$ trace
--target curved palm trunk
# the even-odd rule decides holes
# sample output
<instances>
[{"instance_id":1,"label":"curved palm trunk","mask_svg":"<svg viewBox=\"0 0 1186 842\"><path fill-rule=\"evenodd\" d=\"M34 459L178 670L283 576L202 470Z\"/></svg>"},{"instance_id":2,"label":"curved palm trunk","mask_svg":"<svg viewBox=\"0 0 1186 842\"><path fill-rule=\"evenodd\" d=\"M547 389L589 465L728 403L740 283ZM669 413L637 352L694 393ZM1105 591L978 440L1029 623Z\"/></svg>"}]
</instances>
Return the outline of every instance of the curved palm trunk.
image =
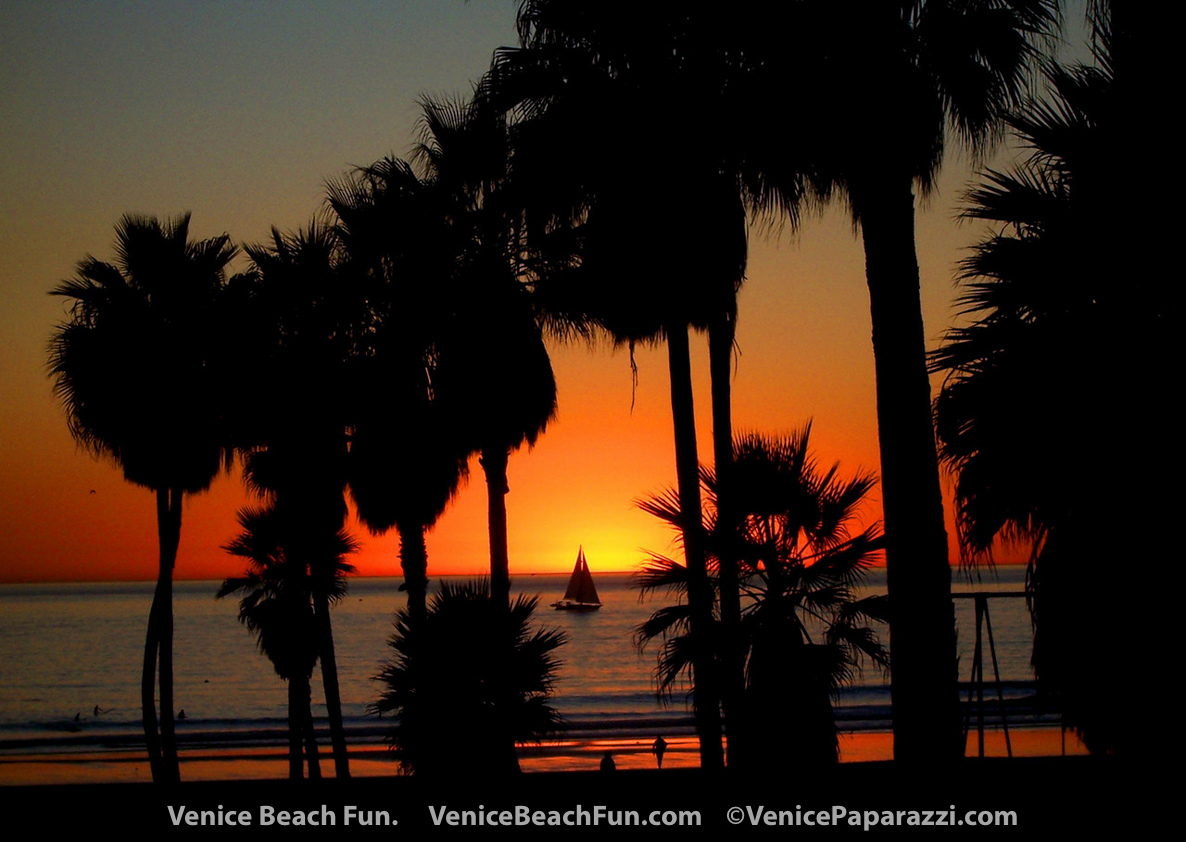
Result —
<instances>
[{"instance_id":1,"label":"curved palm trunk","mask_svg":"<svg viewBox=\"0 0 1186 842\"><path fill-rule=\"evenodd\" d=\"M173 637L172 578L179 542L181 522L181 489L157 489L158 536L159 550L158 578L150 611L141 683L142 720L153 780L158 783L174 783L179 781L179 765L176 746L173 703L172 642ZM156 671L158 660L160 668L159 679L160 713L159 720L156 711L155 689L158 682Z\"/></svg>"},{"instance_id":2,"label":"curved palm trunk","mask_svg":"<svg viewBox=\"0 0 1186 842\"><path fill-rule=\"evenodd\" d=\"M866 186L860 208L870 302L876 377L878 425L886 543L887 576L891 608L892 700L895 758L910 761L948 761L962 755L953 604L951 598L951 580L931 408L914 234L914 200L910 176L882 177Z\"/></svg>"},{"instance_id":3,"label":"curved palm trunk","mask_svg":"<svg viewBox=\"0 0 1186 842\"><path fill-rule=\"evenodd\" d=\"M509 604L510 587L506 505L505 498L509 490L507 479L508 454L506 446L496 446L483 448L480 461L486 478L488 494L488 526L490 546L491 582L491 597L500 604Z\"/></svg>"},{"instance_id":4,"label":"curved palm trunk","mask_svg":"<svg viewBox=\"0 0 1186 842\"><path fill-rule=\"evenodd\" d=\"M156 684L156 668L160 639L159 629L160 621L160 606L166 597L162 589L161 577L159 575L151 605L146 636L142 673L141 689L142 721L152 780L157 783L164 782L160 737L155 698Z\"/></svg>"},{"instance_id":5,"label":"curved palm trunk","mask_svg":"<svg viewBox=\"0 0 1186 842\"><path fill-rule=\"evenodd\" d=\"M314 597L317 632L319 639L319 655L321 660L323 685L325 694L336 777L340 779L350 778L348 757L344 729L336 664L336 660L328 597L324 592L318 592Z\"/></svg>"},{"instance_id":6,"label":"curved palm trunk","mask_svg":"<svg viewBox=\"0 0 1186 842\"><path fill-rule=\"evenodd\" d=\"M702 525L698 458L687 324L667 325L671 398L676 457L678 493L683 524L684 549L689 575L688 598L692 613L691 630L694 674L693 697L694 716L700 745L700 767L710 771L723 769L723 759L717 678L712 645L712 610L713 598L708 578Z\"/></svg>"},{"instance_id":7,"label":"curved palm trunk","mask_svg":"<svg viewBox=\"0 0 1186 842\"><path fill-rule=\"evenodd\" d=\"M736 311L723 314L709 326L709 346L712 406L714 463L717 482L717 533L716 550L718 555L722 652L721 694L724 711L728 760L730 768L743 768L746 764L751 746L746 727L749 719L744 707L745 690L744 655L740 631L741 615L738 562L734 537L739 526L731 485L731 471L733 456L731 405L732 354L736 325Z\"/></svg>"},{"instance_id":8,"label":"curved palm trunk","mask_svg":"<svg viewBox=\"0 0 1186 842\"><path fill-rule=\"evenodd\" d=\"M425 616L428 581L427 576L427 552L425 536L426 528L424 524L402 524L397 524L400 540L400 557L402 570L408 595L408 606L409 614L413 622L419 622Z\"/></svg>"}]
</instances>

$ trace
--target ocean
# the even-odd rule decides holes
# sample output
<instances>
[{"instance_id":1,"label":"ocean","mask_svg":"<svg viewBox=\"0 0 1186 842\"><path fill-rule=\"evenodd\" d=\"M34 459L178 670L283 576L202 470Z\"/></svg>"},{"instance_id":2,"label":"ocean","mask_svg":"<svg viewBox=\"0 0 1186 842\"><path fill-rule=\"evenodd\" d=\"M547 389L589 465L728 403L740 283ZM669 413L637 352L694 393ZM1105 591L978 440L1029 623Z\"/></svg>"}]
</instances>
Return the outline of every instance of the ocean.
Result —
<instances>
[{"instance_id":1,"label":"ocean","mask_svg":"<svg viewBox=\"0 0 1186 842\"><path fill-rule=\"evenodd\" d=\"M0 754L18 752L46 753L134 748L140 740L139 683L145 631L153 584L136 583L0 585ZM590 613L554 611L547 604L563 596L568 575L518 575L512 590L540 597L535 622L565 631L569 642L558 651L562 662L554 703L570 727L570 736L609 738L631 735L691 735L690 707L684 691L663 702L656 697L652 682L658 643L639 654L633 643L634 629L665 601L663 594L641 603L628 574L594 574L603 607ZM237 617L237 599L216 600L217 581L175 582L175 706L186 714L177 727L181 747L282 744L286 724L287 689ZM344 715L353 742L382 743L386 725L366 712L380 692L374 678L388 656L393 612L406 602L397 578L355 578L332 616ZM1020 708L1010 724L1040 721L1024 700L1032 696L1032 630L1024 598L989 599L997 660L1007 697ZM868 664L853 686L842 692L835 708L843 731L888 728L889 678ZM1000 567L970 584L957 572L955 591L1021 591L1025 584L1023 567ZM956 599L955 606L959 638L961 683L970 679L975 633L973 599ZM867 577L864 593L885 593L885 570L875 570ZM324 723L325 711L318 670L313 677L314 716ZM984 689L992 724L996 722L995 690L990 683ZM994 678L985 639L985 679Z\"/></svg>"}]
</instances>

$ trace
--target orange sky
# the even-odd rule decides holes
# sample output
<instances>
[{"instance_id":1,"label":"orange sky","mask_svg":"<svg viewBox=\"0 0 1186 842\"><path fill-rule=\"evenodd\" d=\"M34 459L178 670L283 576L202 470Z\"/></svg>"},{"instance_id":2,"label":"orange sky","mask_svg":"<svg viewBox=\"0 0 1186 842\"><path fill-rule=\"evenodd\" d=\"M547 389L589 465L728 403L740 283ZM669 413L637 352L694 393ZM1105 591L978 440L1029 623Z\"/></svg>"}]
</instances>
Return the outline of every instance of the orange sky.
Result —
<instances>
[{"instance_id":1,"label":"orange sky","mask_svg":"<svg viewBox=\"0 0 1186 842\"><path fill-rule=\"evenodd\" d=\"M484 69L495 46L513 42L513 4L505 2L441 3L427 1L380 8L290 4L284 21L253 5L169 7L161 13L102 5L6 4L0 8L0 44L11 65L0 81L1 206L6 223L0 231L0 581L155 578L155 509L150 492L124 484L120 470L76 450L45 374L46 342L64 313L63 302L45 295L87 253L110 260L114 224L125 211L166 215L193 210L192 236L228 233L238 242L261 241L272 224L287 230L304 224L320 204L324 179L410 146L418 93L465 89ZM631 413L631 374L625 352L572 346L552 348L559 389L559 417L533 451L514 454L510 462L509 529L511 572L569 570L581 543L593 570L631 570L646 549L671 551L671 533L631 503L675 481L665 348L639 351L639 387ZM792 236L752 235L748 280L740 299L734 427L773 433L789 431L814 418L813 447L821 462L840 460L846 470L878 467L870 327L861 248L842 209L836 207ZM971 165L953 157L945 168L938 195L917 218L927 343L933 348L952 324L953 274L962 249L984 233L977 225L957 225L953 217ZM235 512L246 497L237 473L186 503L177 578L219 578L239 571L239 564L219 549L235 532ZM430 574L481 572L487 565L484 483L476 463L471 484L429 537ZM364 574L398 574L395 534L376 539L359 530L364 547L355 562ZM701 457L711 453L705 340L692 340ZM876 500L865 517L881 516Z\"/></svg>"}]
</instances>

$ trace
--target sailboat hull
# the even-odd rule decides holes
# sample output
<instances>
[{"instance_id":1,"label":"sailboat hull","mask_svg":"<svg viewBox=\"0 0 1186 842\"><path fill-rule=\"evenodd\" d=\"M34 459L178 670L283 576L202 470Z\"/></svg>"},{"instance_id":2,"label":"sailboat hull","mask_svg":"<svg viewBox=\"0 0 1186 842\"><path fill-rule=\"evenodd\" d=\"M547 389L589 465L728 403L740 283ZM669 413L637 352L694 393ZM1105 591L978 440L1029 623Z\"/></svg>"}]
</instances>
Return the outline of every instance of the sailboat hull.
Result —
<instances>
[{"instance_id":1,"label":"sailboat hull","mask_svg":"<svg viewBox=\"0 0 1186 842\"><path fill-rule=\"evenodd\" d=\"M593 611L601 608L601 603L594 603L578 602L567 600L561 600L551 604L551 607L557 610L582 611Z\"/></svg>"}]
</instances>

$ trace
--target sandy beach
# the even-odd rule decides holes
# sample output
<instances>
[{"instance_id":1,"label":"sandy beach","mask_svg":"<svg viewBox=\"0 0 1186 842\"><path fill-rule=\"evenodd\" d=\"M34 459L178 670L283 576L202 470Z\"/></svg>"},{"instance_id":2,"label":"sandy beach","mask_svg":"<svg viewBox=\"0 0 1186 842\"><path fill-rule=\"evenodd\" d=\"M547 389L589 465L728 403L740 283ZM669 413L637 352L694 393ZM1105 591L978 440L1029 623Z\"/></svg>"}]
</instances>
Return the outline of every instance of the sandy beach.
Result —
<instances>
[{"instance_id":1,"label":"sandy beach","mask_svg":"<svg viewBox=\"0 0 1186 842\"><path fill-rule=\"evenodd\" d=\"M10 750L0 753L0 786L150 783L151 779L143 751L120 749L84 751L28 751ZM523 772L530 774L595 771L606 751L612 754L617 770L655 770L652 740L637 735L598 739L572 739L520 747L518 754ZM229 748L199 748L180 751L182 781L283 781L287 774L287 757L282 747L246 745ZM1014 758L1054 757L1063 755L1070 756L1084 756L1088 753L1073 733L1050 727L1011 728L1009 734ZM892 733L884 731L866 731L841 734L842 764L891 761L892 757ZM398 769L385 745L355 745L350 750L352 776L360 778L398 775ZM695 737L669 736L664 761L664 769L693 769L699 767ZM1003 730L985 730L985 758L1006 758L1008 750ZM975 730L968 735L967 752L970 758L979 752ZM321 769L325 778L333 778L333 765L326 750Z\"/></svg>"}]
</instances>

